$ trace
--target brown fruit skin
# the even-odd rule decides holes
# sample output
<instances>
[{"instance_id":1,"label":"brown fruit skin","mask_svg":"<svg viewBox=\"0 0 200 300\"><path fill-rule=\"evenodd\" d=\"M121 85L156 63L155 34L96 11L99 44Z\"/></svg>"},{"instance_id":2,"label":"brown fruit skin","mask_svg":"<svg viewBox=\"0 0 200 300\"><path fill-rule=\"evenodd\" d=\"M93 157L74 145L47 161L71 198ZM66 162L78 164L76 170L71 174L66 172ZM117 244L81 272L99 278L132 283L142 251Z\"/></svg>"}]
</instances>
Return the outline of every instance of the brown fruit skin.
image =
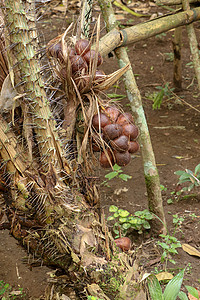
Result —
<instances>
[{"instance_id":1,"label":"brown fruit skin","mask_svg":"<svg viewBox=\"0 0 200 300\"><path fill-rule=\"evenodd\" d=\"M119 137L122 133L122 127L118 124L108 124L110 125L106 125L103 130L104 135L107 139L112 140L113 140Z\"/></svg>"},{"instance_id":2,"label":"brown fruit skin","mask_svg":"<svg viewBox=\"0 0 200 300\"><path fill-rule=\"evenodd\" d=\"M130 250L131 246L131 240L127 237L121 237L123 238L119 238L114 240L116 244L116 246L122 249L122 251L126 251Z\"/></svg>"},{"instance_id":3,"label":"brown fruit skin","mask_svg":"<svg viewBox=\"0 0 200 300\"><path fill-rule=\"evenodd\" d=\"M120 136L116 139L115 139L110 143L112 148L119 152L124 152L128 150L129 145L129 141L127 136L123 135Z\"/></svg>"},{"instance_id":4,"label":"brown fruit skin","mask_svg":"<svg viewBox=\"0 0 200 300\"><path fill-rule=\"evenodd\" d=\"M131 141L135 140L138 136L139 132L138 127L132 124L124 124L123 127L123 134L127 136Z\"/></svg>"},{"instance_id":5,"label":"brown fruit skin","mask_svg":"<svg viewBox=\"0 0 200 300\"><path fill-rule=\"evenodd\" d=\"M139 143L136 141L129 141L128 149L129 153L132 153L130 154L135 153L139 150L140 146L139 148Z\"/></svg>"},{"instance_id":6,"label":"brown fruit skin","mask_svg":"<svg viewBox=\"0 0 200 300\"><path fill-rule=\"evenodd\" d=\"M95 50L91 50L87 52L83 57L89 66L91 60L91 63L94 61L96 53ZM98 53L97 64L97 66L101 65L103 63L103 59L100 53Z\"/></svg>"},{"instance_id":7,"label":"brown fruit skin","mask_svg":"<svg viewBox=\"0 0 200 300\"><path fill-rule=\"evenodd\" d=\"M99 130L99 117L100 119L100 128L104 128L107 125L111 123L109 119L104 113L100 113L100 115L97 114L93 116L92 124L95 129L98 130Z\"/></svg>"},{"instance_id":8,"label":"brown fruit skin","mask_svg":"<svg viewBox=\"0 0 200 300\"><path fill-rule=\"evenodd\" d=\"M131 156L129 152L128 151L124 152L119 152L115 150L114 153L114 154L116 161L117 165L122 166L126 166L131 160Z\"/></svg>"},{"instance_id":9,"label":"brown fruit skin","mask_svg":"<svg viewBox=\"0 0 200 300\"><path fill-rule=\"evenodd\" d=\"M101 167L106 168L110 168L111 166L112 163L113 166L113 156L111 152L109 151L111 150L107 150L107 153L109 157L111 162L111 165L109 162L107 157L105 153L106 152L102 152L100 156L100 163Z\"/></svg>"},{"instance_id":10,"label":"brown fruit skin","mask_svg":"<svg viewBox=\"0 0 200 300\"><path fill-rule=\"evenodd\" d=\"M70 57L71 64L72 74L74 74L83 69L87 70L88 68L87 64L82 57L78 55L75 55Z\"/></svg>"},{"instance_id":11,"label":"brown fruit skin","mask_svg":"<svg viewBox=\"0 0 200 300\"><path fill-rule=\"evenodd\" d=\"M61 42L62 41L58 42L54 44L53 44L47 48L47 51L50 56L60 59L61 63L65 62L64 61L64 59L62 49Z\"/></svg>"},{"instance_id":12,"label":"brown fruit skin","mask_svg":"<svg viewBox=\"0 0 200 300\"><path fill-rule=\"evenodd\" d=\"M105 110L105 112L109 117L113 123L115 123L120 113L116 107L107 107Z\"/></svg>"},{"instance_id":13,"label":"brown fruit skin","mask_svg":"<svg viewBox=\"0 0 200 300\"><path fill-rule=\"evenodd\" d=\"M77 54L83 56L90 50L91 46L90 42L88 40L84 39L82 39L78 40L75 44L75 49Z\"/></svg>"},{"instance_id":14,"label":"brown fruit skin","mask_svg":"<svg viewBox=\"0 0 200 300\"><path fill-rule=\"evenodd\" d=\"M118 118L116 123L121 125L122 126L125 124L129 123L133 123L134 121L132 116L131 113L122 113L124 114L120 114Z\"/></svg>"}]
</instances>

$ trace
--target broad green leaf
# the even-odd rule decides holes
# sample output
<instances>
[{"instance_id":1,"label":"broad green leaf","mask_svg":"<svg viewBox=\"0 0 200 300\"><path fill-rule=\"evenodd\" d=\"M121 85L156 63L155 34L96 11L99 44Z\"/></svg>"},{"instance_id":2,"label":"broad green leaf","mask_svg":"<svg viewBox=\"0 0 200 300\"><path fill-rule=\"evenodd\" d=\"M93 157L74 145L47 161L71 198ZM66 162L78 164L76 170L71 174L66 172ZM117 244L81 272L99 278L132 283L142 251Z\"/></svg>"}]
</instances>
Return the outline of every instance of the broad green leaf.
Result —
<instances>
[{"instance_id":1,"label":"broad green leaf","mask_svg":"<svg viewBox=\"0 0 200 300\"><path fill-rule=\"evenodd\" d=\"M196 174L200 172L200 164L198 164L195 168L195 174L198 175Z\"/></svg>"},{"instance_id":2,"label":"broad green leaf","mask_svg":"<svg viewBox=\"0 0 200 300\"><path fill-rule=\"evenodd\" d=\"M116 211L113 215L114 218L117 218L119 215L118 211L117 213Z\"/></svg>"},{"instance_id":3,"label":"broad green leaf","mask_svg":"<svg viewBox=\"0 0 200 300\"><path fill-rule=\"evenodd\" d=\"M128 223L124 223L123 225L122 223L122 228L125 229L129 229L131 226L132 225Z\"/></svg>"},{"instance_id":4,"label":"broad green leaf","mask_svg":"<svg viewBox=\"0 0 200 300\"><path fill-rule=\"evenodd\" d=\"M162 290L158 280L154 274L150 275L147 279L147 282L150 295L152 300L164 300L162 293Z\"/></svg>"},{"instance_id":5,"label":"broad green leaf","mask_svg":"<svg viewBox=\"0 0 200 300\"><path fill-rule=\"evenodd\" d=\"M186 294L184 292L180 291L178 295L178 296L180 299L181 300L188 300L188 298Z\"/></svg>"},{"instance_id":6,"label":"broad green leaf","mask_svg":"<svg viewBox=\"0 0 200 300\"><path fill-rule=\"evenodd\" d=\"M112 172L111 172L105 175L105 179L106 178L110 180L117 176L118 174L119 173L114 171Z\"/></svg>"},{"instance_id":7,"label":"broad green leaf","mask_svg":"<svg viewBox=\"0 0 200 300\"><path fill-rule=\"evenodd\" d=\"M151 227L148 221L146 221L143 223L143 227L146 229L150 229Z\"/></svg>"},{"instance_id":8,"label":"broad green leaf","mask_svg":"<svg viewBox=\"0 0 200 300\"><path fill-rule=\"evenodd\" d=\"M179 182L183 182L190 181L191 177L191 175L186 173L182 174L179 178Z\"/></svg>"},{"instance_id":9,"label":"broad green leaf","mask_svg":"<svg viewBox=\"0 0 200 300\"><path fill-rule=\"evenodd\" d=\"M114 216L109 216L107 219L107 221L110 221L115 219Z\"/></svg>"},{"instance_id":10,"label":"broad green leaf","mask_svg":"<svg viewBox=\"0 0 200 300\"><path fill-rule=\"evenodd\" d=\"M113 170L116 171L122 170L121 169L121 167L116 164L113 166Z\"/></svg>"},{"instance_id":11,"label":"broad green leaf","mask_svg":"<svg viewBox=\"0 0 200 300\"><path fill-rule=\"evenodd\" d=\"M121 218L122 217L127 217L130 213L126 210L119 209L118 212Z\"/></svg>"},{"instance_id":12,"label":"broad green leaf","mask_svg":"<svg viewBox=\"0 0 200 300\"><path fill-rule=\"evenodd\" d=\"M112 204L109 208L109 212L117 212L118 211L118 207L117 207L113 205Z\"/></svg>"},{"instance_id":13,"label":"broad green leaf","mask_svg":"<svg viewBox=\"0 0 200 300\"><path fill-rule=\"evenodd\" d=\"M176 300L177 297L181 287L183 279L185 269L184 269L181 271L172 279L170 281L167 285L164 292L164 300Z\"/></svg>"},{"instance_id":14,"label":"broad green leaf","mask_svg":"<svg viewBox=\"0 0 200 300\"><path fill-rule=\"evenodd\" d=\"M186 172L184 171L179 170L179 171L174 172L175 175L176 173L176 175L180 176Z\"/></svg>"},{"instance_id":15,"label":"broad green leaf","mask_svg":"<svg viewBox=\"0 0 200 300\"><path fill-rule=\"evenodd\" d=\"M125 217L120 217L119 220L120 223L124 223L127 222L127 218Z\"/></svg>"},{"instance_id":16,"label":"broad green leaf","mask_svg":"<svg viewBox=\"0 0 200 300\"><path fill-rule=\"evenodd\" d=\"M199 294L197 290L193 287L191 286L185 285L186 288L189 294L190 294L194 297L198 299L199 299Z\"/></svg>"},{"instance_id":17,"label":"broad green leaf","mask_svg":"<svg viewBox=\"0 0 200 300\"><path fill-rule=\"evenodd\" d=\"M120 174L119 177L120 178L124 181L128 181L127 180L132 178L133 177L126 174Z\"/></svg>"}]
</instances>

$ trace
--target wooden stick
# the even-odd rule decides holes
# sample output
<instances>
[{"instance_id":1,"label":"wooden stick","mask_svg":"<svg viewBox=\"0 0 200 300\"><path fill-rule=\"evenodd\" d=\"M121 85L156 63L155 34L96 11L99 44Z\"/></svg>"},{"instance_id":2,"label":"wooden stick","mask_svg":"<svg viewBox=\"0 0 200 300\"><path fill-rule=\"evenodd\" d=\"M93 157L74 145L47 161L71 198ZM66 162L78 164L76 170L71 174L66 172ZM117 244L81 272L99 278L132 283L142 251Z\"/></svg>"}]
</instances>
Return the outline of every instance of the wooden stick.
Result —
<instances>
[{"instance_id":1,"label":"wooden stick","mask_svg":"<svg viewBox=\"0 0 200 300\"><path fill-rule=\"evenodd\" d=\"M143 40L161 33L168 31L172 29L183 25L187 25L195 21L200 19L200 7L190 10L159 18L135 25L120 31L116 28L114 28L100 40L99 49L100 53L104 56L118 47L122 45L126 45L132 43Z\"/></svg>"},{"instance_id":2,"label":"wooden stick","mask_svg":"<svg viewBox=\"0 0 200 300\"><path fill-rule=\"evenodd\" d=\"M135 120L136 124L140 129L139 144L140 142L142 156L143 160L144 174L146 185L148 197L149 206L149 210L155 213L161 219L163 223L155 221L154 228L157 232L161 231L165 232L165 227L166 223L163 208L159 177L156 165L154 153L152 147L150 136L146 120L142 104L140 92L137 86L135 78L131 66L124 75L124 80L126 88L128 98L130 102L131 109L133 113ZM99 2L106 25L107 30L111 30L115 27L117 30L117 25L116 20L112 6L109 0L99 0ZM125 47L120 47L114 51L118 59L119 65L121 68L130 63Z\"/></svg>"},{"instance_id":3,"label":"wooden stick","mask_svg":"<svg viewBox=\"0 0 200 300\"><path fill-rule=\"evenodd\" d=\"M182 1L180 0L163 0L165 1L161 0L156 0L156 4L159 5L177 5L182 4ZM197 3L200 1L198 0L189 0L189 3Z\"/></svg>"},{"instance_id":4,"label":"wooden stick","mask_svg":"<svg viewBox=\"0 0 200 300\"><path fill-rule=\"evenodd\" d=\"M192 55L194 68L196 76L198 83L198 88L200 91L200 62L199 55L198 44L194 28L193 24L190 24L186 26L188 36L190 47L191 53ZM182 0L182 2L183 8L186 12L190 10L189 0Z\"/></svg>"},{"instance_id":5,"label":"wooden stick","mask_svg":"<svg viewBox=\"0 0 200 300\"><path fill-rule=\"evenodd\" d=\"M173 46L174 56L174 65L173 82L176 90L181 90L182 88L182 68L181 59L181 55L182 31L182 27L179 27L175 29L174 36Z\"/></svg>"}]
</instances>

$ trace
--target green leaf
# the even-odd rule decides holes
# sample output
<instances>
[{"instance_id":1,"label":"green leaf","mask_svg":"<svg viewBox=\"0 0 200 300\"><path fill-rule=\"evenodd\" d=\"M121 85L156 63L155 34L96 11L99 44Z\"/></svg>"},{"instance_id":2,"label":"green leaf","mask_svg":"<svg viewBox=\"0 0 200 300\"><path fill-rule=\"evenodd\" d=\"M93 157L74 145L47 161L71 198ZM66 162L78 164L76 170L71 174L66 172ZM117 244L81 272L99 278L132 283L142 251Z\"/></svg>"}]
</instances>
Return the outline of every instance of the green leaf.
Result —
<instances>
[{"instance_id":1,"label":"green leaf","mask_svg":"<svg viewBox=\"0 0 200 300\"><path fill-rule=\"evenodd\" d=\"M183 174L179 177L179 182L183 182L190 181L191 176L189 174L185 173Z\"/></svg>"},{"instance_id":2,"label":"green leaf","mask_svg":"<svg viewBox=\"0 0 200 300\"><path fill-rule=\"evenodd\" d=\"M152 300L164 300L162 293L162 290L160 284L158 280L154 274L151 275L147 278L147 282L150 295Z\"/></svg>"},{"instance_id":3,"label":"green leaf","mask_svg":"<svg viewBox=\"0 0 200 300\"><path fill-rule=\"evenodd\" d=\"M128 181L127 180L132 178L133 177L126 174L120 174L119 177L120 178L124 181Z\"/></svg>"},{"instance_id":4,"label":"green leaf","mask_svg":"<svg viewBox=\"0 0 200 300\"><path fill-rule=\"evenodd\" d=\"M146 221L143 223L143 227L146 229L150 229L151 227L148 221Z\"/></svg>"},{"instance_id":5,"label":"green leaf","mask_svg":"<svg viewBox=\"0 0 200 300\"><path fill-rule=\"evenodd\" d=\"M119 209L118 212L121 218L122 217L127 217L130 213L126 210Z\"/></svg>"},{"instance_id":6,"label":"green leaf","mask_svg":"<svg viewBox=\"0 0 200 300\"><path fill-rule=\"evenodd\" d=\"M195 174L198 175L196 174L200 172L200 164L198 164L195 168Z\"/></svg>"},{"instance_id":7,"label":"green leaf","mask_svg":"<svg viewBox=\"0 0 200 300\"><path fill-rule=\"evenodd\" d=\"M120 217L119 220L120 223L125 223L127 220L127 218L125 217Z\"/></svg>"},{"instance_id":8,"label":"green leaf","mask_svg":"<svg viewBox=\"0 0 200 300\"><path fill-rule=\"evenodd\" d=\"M131 226L132 225L128 223L124 223L123 225L122 223L122 228L125 229L129 229Z\"/></svg>"},{"instance_id":9,"label":"green leaf","mask_svg":"<svg viewBox=\"0 0 200 300\"><path fill-rule=\"evenodd\" d=\"M187 172L183 171L180 170L173 173L179 176L181 176L181 175L186 173Z\"/></svg>"},{"instance_id":10,"label":"green leaf","mask_svg":"<svg viewBox=\"0 0 200 300\"><path fill-rule=\"evenodd\" d=\"M116 171L122 170L121 169L121 167L116 164L113 166L113 170Z\"/></svg>"},{"instance_id":11,"label":"green leaf","mask_svg":"<svg viewBox=\"0 0 200 300\"><path fill-rule=\"evenodd\" d=\"M194 297L198 299L199 299L199 295L197 290L193 287L191 286L185 285L186 288L189 293Z\"/></svg>"},{"instance_id":12,"label":"green leaf","mask_svg":"<svg viewBox=\"0 0 200 300\"><path fill-rule=\"evenodd\" d=\"M110 180L117 176L118 174L118 172L114 172L116 171L112 172L111 172L105 175L105 179L106 178Z\"/></svg>"},{"instance_id":13,"label":"green leaf","mask_svg":"<svg viewBox=\"0 0 200 300\"><path fill-rule=\"evenodd\" d=\"M109 212L117 212L118 211L118 207L117 207L113 205L112 204L109 208Z\"/></svg>"},{"instance_id":14,"label":"green leaf","mask_svg":"<svg viewBox=\"0 0 200 300\"><path fill-rule=\"evenodd\" d=\"M184 269L178 273L175 277L170 280L166 287L163 296L164 294L164 300L176 300L177 297L181 287L183 279L185 269Z\"/></svg>"},{"instance_id":15,"label":"green leaf","mask_svg":"<svg viewBox=\"0 0 200 300\"><path fill-rule=\"evenodd\" d=\"M115 219L114 216L109 216L107 219L107 221L110 221Z\"/></svg>"},{"instance_id":16,"label":"green leaf","mask_svg":"<svg viewBox=\"0 0 200 300\"><path fill-rule=\"evenodd\" d=\"M180 299L181 300L188 300L188 298L186 294L184 292L180 291L178 295L178 296Z\"/></svg>"}]
</instances>

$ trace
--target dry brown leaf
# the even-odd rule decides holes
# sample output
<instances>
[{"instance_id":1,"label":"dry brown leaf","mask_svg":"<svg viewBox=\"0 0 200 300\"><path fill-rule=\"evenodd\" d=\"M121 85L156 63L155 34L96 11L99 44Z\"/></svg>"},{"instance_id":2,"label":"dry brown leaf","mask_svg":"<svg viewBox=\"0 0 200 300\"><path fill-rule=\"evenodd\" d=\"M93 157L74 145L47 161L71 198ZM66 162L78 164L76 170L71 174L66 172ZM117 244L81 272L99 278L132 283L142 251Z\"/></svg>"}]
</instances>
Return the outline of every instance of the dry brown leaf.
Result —
<instances>
[{"instance_id":1,"label":"dry brown leaf","mask_svg":"<svg viewBox=\"0 0 200 300\"><path fill-rule=\"evenodd\" d=\"M198 300L197 298L193 296L189 293L188 292L188 296L189 300ZM200 291L198 289L197 292L198 291L199 298L200 300Z\"/></svg>"},{"instance_id":2,"label":"dry brown leaf","mask_svg":"<svg viewBox=\"0 0 200 300\"><path fill-rule=\"evenodd\" d=\"M174 277L173 276L171 273L167 272L161 272L161 273L154 275L157 277L158 281L165 280L170 280Z\"/></svg>"},{"instance_id":3,"label":"dry brown leaf","mask_svg":"<svg viewBox=\"0 0 200 300\"><path fill-rule=\"evenodd\" d=\"M195 248L191 246L188 244L182 244L182 249L187 253L191 255L200 257L200 251L199 251Z\"/></svg>"}]
</instances>

